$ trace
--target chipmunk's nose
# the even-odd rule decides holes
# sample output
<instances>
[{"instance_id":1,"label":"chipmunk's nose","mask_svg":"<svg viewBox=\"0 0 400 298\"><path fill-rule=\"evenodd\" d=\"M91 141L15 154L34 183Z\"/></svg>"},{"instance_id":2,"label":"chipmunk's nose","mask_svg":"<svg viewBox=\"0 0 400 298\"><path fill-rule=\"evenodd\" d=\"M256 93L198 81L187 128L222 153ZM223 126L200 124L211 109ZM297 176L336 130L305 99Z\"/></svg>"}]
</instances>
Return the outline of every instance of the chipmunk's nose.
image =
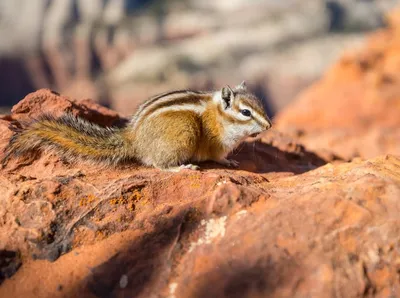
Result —
<instances>
[{"instance_id":1,"label":"chipmunk's nose","mask_svg":"<svg viewBox=\"0 0 400 298\"><path fill-rule=\"evenodd\" d=\"M267 130L271 128L272 127L272 123L268 118L265 126L265 130Z\"/></svg>"}]
</instances>

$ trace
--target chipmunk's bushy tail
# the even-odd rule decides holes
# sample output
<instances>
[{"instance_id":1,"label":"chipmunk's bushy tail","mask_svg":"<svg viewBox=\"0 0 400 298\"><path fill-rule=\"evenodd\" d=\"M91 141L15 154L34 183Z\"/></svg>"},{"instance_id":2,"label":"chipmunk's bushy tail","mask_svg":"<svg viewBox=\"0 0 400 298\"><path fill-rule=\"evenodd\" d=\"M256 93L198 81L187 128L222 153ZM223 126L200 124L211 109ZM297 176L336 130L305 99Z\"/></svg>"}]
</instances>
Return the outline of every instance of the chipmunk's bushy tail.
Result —
<instances>
[{"instance_id":1,"label":"chipmunk's bushy tail","mask_svg":"<svg viewBox=\"0 0 400 298\"><path fill-rule=\"evenodd\" d=\"M78 159L91 161L97 163L116 164L132 158L132 154L133 148L129 136L124 129L114 128L105 128L69 114L66 114L58 118L49 115L45 115L27 125L21 128L14 128L14 134L11 138L8 145L5 150L5 154L2 162L3 167L11 156L20 156L30 151L49 149L54 151L63 158L74 162Z\"/></svg>"}]
</instances>

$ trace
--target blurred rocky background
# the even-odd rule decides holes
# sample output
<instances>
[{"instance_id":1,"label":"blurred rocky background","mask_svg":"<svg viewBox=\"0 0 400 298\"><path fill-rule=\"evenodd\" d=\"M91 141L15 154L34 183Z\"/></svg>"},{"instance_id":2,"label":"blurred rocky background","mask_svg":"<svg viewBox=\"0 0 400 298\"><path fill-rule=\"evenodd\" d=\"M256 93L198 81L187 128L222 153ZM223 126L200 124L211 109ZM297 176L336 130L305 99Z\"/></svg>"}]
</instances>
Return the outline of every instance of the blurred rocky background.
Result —
<instances>
[{"instance_id":1,"label":"blurred rocky background","mask_svg":"<svg viewBox=\"0 0 400 298\"><path fill-rule=\"evenodd\" d=\"M124 114L130 114L137 104L153 94L171 89L186 88L207 89L218 88L223 84L234 84L245 79L256 93L265 99L271 115L282 108L304 88L320 77L324 70L331 64L348 48L355 48L361 41L366 32L385 25L384 14L397 4L398 0L251 0L176 0L170 1L126 0L0 0L0 109L7 111L30 91L45 87L75 98L91 98Z\"/></svg>"}]
</instances>

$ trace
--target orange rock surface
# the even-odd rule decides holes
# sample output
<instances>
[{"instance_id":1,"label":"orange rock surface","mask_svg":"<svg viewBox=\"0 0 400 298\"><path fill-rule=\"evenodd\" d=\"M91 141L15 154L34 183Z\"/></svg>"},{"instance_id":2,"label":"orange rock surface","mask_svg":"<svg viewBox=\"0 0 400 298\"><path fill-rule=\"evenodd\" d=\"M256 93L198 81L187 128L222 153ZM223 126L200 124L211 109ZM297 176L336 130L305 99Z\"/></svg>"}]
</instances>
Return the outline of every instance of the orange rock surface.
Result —
<instances>
[{"instance_id":1,"label":"orange rock surface","mask_svg":"<svg viewBox=\"0 0 400 298\"><path fill-rule=\"evenodd\" d=\"M400 11L391 13L388 18L389 27L375 33L368 37L364 47L351 53L344 55L340 61L329 70L322 80L305 91L290 106L277 116L276 120L278 129L299 136L300 140L309 149L315 151L330 151L342 157L349 159L358 156L368 158L387 153L400 154L400 16Z\"/></svg>"}]
</instances>

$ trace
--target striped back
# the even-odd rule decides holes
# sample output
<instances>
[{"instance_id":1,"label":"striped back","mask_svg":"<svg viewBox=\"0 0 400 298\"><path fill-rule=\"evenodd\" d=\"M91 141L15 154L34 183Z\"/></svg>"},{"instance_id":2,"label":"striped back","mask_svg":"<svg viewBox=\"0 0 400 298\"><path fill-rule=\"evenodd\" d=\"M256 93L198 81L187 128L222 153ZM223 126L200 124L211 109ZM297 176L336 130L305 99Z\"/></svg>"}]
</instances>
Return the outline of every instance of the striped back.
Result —
<instances>
[{"instance_id":1,"label":"striped back","mask_svg":"<svg viewBox=\"0 0 400 298\"><path fill-rule=\"evenodd\" d=\"M149 99L140 105L132 118L131 123L134 129L141 123L143 119L157 115L166 111L192 111L201 115L205 110L207 102L212 101L212 92L207 92L187 90L177 90L157 95Z\"/></svg>"}]
</instances>

